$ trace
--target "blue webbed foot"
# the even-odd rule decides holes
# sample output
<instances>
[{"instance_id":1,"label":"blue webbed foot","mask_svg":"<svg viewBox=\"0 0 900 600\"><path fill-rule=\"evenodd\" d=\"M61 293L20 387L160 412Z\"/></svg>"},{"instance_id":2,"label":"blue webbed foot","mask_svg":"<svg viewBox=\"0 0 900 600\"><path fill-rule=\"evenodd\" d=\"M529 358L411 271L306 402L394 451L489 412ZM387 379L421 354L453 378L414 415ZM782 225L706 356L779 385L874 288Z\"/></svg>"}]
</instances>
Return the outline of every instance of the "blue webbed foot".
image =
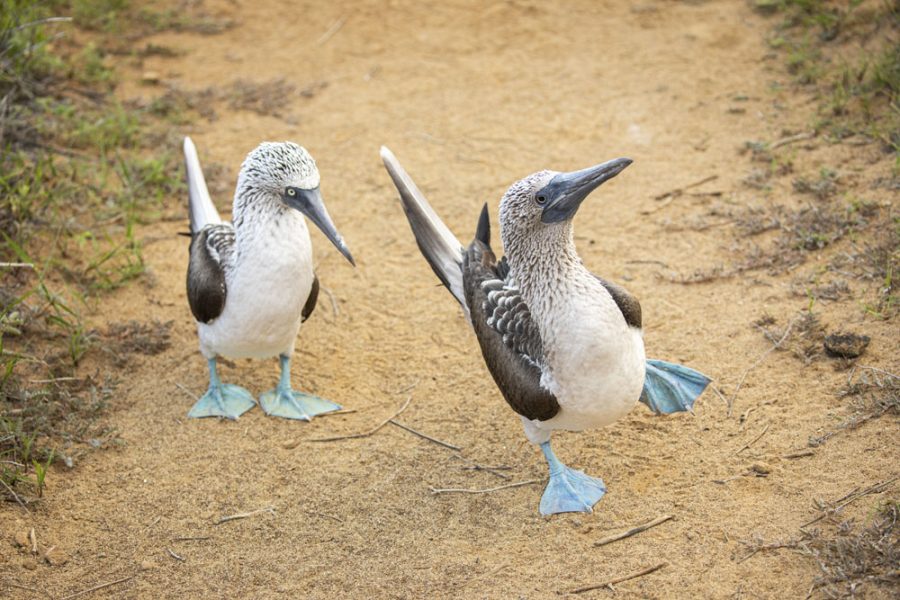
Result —
<instances>
[{"instance_id":1,"label":"blue webbed foot","mask_svg":"<svg viewBox=\"0 0 900 600\"><path fill-rule=\"evenodd\" d=\"M697 371L684 366L659 360L646 360L646 376L640 400L657 414L670 414L676 412L690 411L693 407L694 403L710 382L709 378Z\"/></svg>"},{"instance_id":2,"label":"blue webbed foot","mask_svg":"<svg viewBox=\"0 0 900 600\"><path fill-rule=\"evenodd\" d=\"M550 479L541 499L539 510L542 515L546 515L569 512L592 512L593 505L602 498L606 491L606 486L601 479L588 476L582 472L568 467L559 461L551 450L549 442L545 442L541 447L547 459L550 470Z\"/></svg>"},{"instance_id":3,"label":"blue webbed foot","mask_svg":"<svg viewBox=\"0 0 900 600\"><path fill-rule=\"evenodd\" d=\"M316 396L293 390L290 381L290 357L286 354L281 354L279 358L281 367L281 377L278 386L274 389L263 393L260 398L260 405L267 415L299 420L310 421L312 417L341 409L340 405Z\"/></svg>"},{"instance_id":4,"label":"blue webbed foot","mask_svg":"<svg viewBox=\"0 0 900 600\"><path fill-rule=\"evenodd\" d=\"M249 391L237 385L217 383L211 384L209 389L195 404L187 415L192 418L213 417L221 417L235 420L256 405L252 395Z\"/></svg>"},{"instance_id":5,"label":"blue webbed foot","mask_svg":"<svg viewBox=\"0 0 900 600\"><path fill-rule=\"evenodd\" d=\"M279 386L262 394L260 398L260 405L265 413L270 416L276 416L291 419L310 421L312 417L325 413L336 411L341 409L340 405L319 397Z\"/></svg>"}]
</instances>

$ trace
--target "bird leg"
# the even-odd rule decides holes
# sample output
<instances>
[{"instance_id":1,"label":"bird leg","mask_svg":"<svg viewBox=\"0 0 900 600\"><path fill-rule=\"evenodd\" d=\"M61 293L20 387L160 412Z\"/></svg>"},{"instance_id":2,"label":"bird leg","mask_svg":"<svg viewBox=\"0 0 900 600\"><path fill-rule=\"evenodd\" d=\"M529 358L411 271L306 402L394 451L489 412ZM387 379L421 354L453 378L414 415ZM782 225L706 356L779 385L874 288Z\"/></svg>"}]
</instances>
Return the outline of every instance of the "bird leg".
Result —
<instances>
[{"instance_id":1,"label":"bird leg","mask_svg":"<svg viewBox=\"0 0 900 600\"><path fill-rule=\"evenodd\" d=\"M563 464L555 455L552 450L549 441L539 444L548 463L550 478L540 503L540 511L542 515L547 515L568 512L592 512L592 506L606 493L606 487L601 479L588 476L580 471L572 469Z\"/></svg>"},{"instance_id":2,"label":"bird leg","mask_svg":"<svg viewBox=\"0 0 900 600\"><path fill-rule=\"evenodd\" d=\"M256 405L253 397L248 390L236 385L222 383L218 376L217 371L216 358L208 359L208 364L210 376L210 384L208 390L195 404L188 413L189 417L196 418L216 416L235 420L241 415Z\"/></svg>"},{"instance_id":3,"label":"bird leg","mask_svg":"<svg viewBox=\"0 0 900 600\"><path fill-rule=\"evenodd\" d=\"M293 390L290 381L290 356L282 353L279 357L281 368L281 377L277 387L262 394L260 398L260 404L267 415L300 420L310 421L313 416L342 409L340 405L316 396Z\"/></svg>"}]
</instances>

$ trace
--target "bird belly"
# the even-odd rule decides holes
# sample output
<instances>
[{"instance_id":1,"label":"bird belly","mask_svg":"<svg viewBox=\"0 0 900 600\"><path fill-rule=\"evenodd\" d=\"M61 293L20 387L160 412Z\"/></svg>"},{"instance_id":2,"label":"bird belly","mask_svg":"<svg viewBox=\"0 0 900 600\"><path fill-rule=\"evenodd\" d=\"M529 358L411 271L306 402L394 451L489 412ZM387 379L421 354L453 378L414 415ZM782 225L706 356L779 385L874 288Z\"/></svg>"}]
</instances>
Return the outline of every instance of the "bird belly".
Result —
<instances>
[{"instance_id":1,"label":"bird belly","mask_svg":"<svg viewBox=\"0 0 900 600\"><path fill-rule=\"evenodd\" d=\"M308 234L304 231L305 243L281 244L276 248L271 246L242 257L227 285L225 308L220 316L210 324L198 323L201 352L208 358L217 355L233 358L263 358L293 351L295 340L300 327L302 309L310 293L314 276Z\"/></svg>"},{"instance_id":2,"label":"bird belly","mask_svg":"<svg viewBox=\"0 0 900 600\"><path fill-rule=\"evenodd\" d=\"M580 320L582 327L568 327L562 330L570 333L557 346L558 350L549 359L549 367L543 371L542 383L557 399L561 409L553 418L540 423L540 429L563 429L577 431L609 425L624 416L634 407L642 391L646 367L643 341L641 331L624 323L600 321L597 327L584 327L585 320Z\"/></svg>"}]
</instances>

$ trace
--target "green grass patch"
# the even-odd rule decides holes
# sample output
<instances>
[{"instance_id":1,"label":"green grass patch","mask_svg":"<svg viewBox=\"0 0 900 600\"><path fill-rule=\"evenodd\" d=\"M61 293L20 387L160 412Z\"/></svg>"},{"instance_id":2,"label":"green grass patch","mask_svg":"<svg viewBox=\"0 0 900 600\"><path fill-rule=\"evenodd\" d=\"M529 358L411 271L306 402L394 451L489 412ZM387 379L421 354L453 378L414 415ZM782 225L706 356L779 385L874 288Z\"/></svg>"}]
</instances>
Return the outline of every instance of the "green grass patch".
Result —
<instances>
[{"instance_id":1,"label":"green grass patch","mask_svg":"<svg viewBox=\"0 0 900 600\"><path fill-rule=\"evenodd\" d=\"M854 135L864 135L879 140L887 151L897 155L900 148L900 66L900 3L877 0L853 0L849 2L814 0L756 0L755 5L759 12L775 16L778 20L770 40L770 45L783 53L788 70L799 84L811 87L819 98L818 120L815 124L817 130L825 131L838 140Z\"/></svg>"},{"instance_id":2,"label":"green grass patch","mask_svg":"<svg viewBox=\"0 0 900 600\"><path fill-rule=\"evenodd\" d=\"M141 246L134 234L136 224L156 220L167 201L184 193L180 159L174 152L160 152L160 140L165 140L172 123L147 109L123 105L111 96L117 76L107 59L125 33L130 41L151 30L185 24L157 19L137 26L150 12L125 0L74 1L0 0L0 279L0 484L0 495L26 504L42 496L54 463L72 465L79 453L109 444L116 437L102 422L102 415L116 382L102 376L83 377L77 367L92 353L100 370L122 357L99 351L118 343L115 333L93 331L85 326L84 315L102 294L139 279L145 270Z\"/></svg>"}]
</instances>

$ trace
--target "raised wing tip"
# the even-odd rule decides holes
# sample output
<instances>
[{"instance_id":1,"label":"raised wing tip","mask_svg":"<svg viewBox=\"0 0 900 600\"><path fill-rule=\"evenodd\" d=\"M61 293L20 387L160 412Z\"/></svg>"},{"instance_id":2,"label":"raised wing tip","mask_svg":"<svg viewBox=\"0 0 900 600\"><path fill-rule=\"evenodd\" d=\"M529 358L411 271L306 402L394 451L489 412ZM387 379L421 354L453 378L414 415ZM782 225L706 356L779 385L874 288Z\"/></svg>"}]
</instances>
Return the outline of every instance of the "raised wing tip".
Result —
<instances>
[{"instance_id":1,"label":"raised wing tip","mask_svg":"<svg viewBox=\"0 0 900 600\"><path fill-rule=\"evenodd\" d=\"M396 163L397 159L390 149L382 145L380 148L380 155L382 159L385 164L392 163Z\"/></svg>"},{"instance_id":2,"label":"raised wing tip","mask_svg":"<svg viewBox=\"0 0 900 600\"><path fill-rule=\"evenodd\" d=\"M183 147L185 154L192 153L196 153L196 149L194 144L189 136L185 136L183 143Z\"/></svg>"}]
</instances>

